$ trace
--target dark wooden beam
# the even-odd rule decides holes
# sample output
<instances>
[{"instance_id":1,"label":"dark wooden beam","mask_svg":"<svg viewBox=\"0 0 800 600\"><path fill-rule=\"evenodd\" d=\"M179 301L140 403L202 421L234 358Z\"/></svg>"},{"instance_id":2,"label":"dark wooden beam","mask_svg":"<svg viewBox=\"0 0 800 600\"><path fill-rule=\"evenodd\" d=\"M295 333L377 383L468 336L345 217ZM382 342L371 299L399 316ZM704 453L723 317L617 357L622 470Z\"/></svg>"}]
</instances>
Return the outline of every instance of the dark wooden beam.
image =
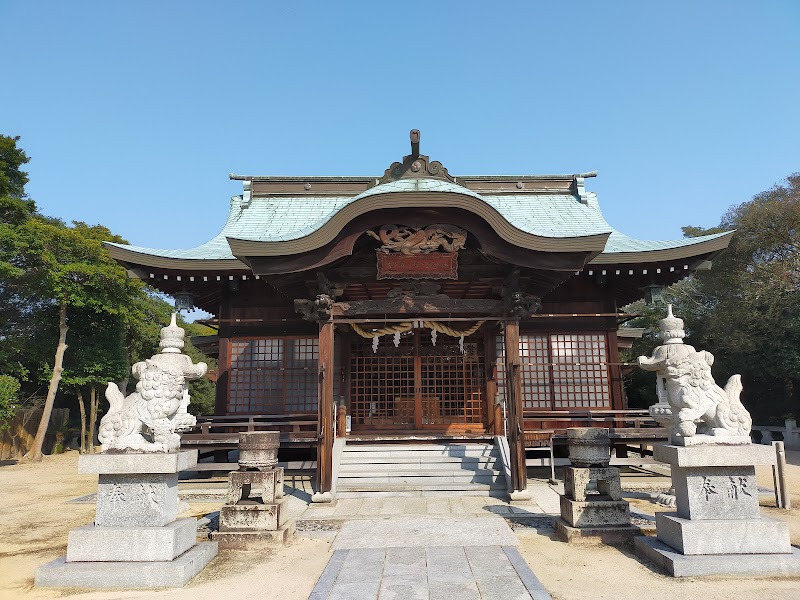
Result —
<instances>
[{"instance_id":1,"label":"dark wooden beam","mask_svg":"<svg viewBox=\"0 0 800 600\"><path fill-rule=\"evenodd\" d=\"M334 323L330 321L320 323L319 329L318 380L318 433L317 456L317 493L324 494L332 491L332 452L334 435L333 423L334 399L333 395L334 371Z\"/></svg>"},{"instance_id":2,"label":"dark wooden beam","mask_svg":"<svg viewBox=\"0 0 800 600\"><path fill-rule=\"evenodd\" d=\"M503 311L503 301L490 299L452 299L445 296L438 295L425 297L413 296L405 296L384 300L377 300L338 302L333 305L332 313L333 317L349 317L365 315L406 314L410 315L433 314L465 313L486 316L492 316L501 315Z\"/></svg>"},{"instance_id":3,"label":"dark wooden beam","mask_svg":"<svg viewBox=\"0 0 800 600\"><path fill-rule=\"evenodd\" d=\"M523 409L521 386L519 338L519 321L506 321L504 338L505 346L506 374L507 436L510 452L510 466L513 492L518 492L527 489L527 478L525 456Z\"/></svg>"},{"instance_id":4,"label":"dark wooden beam","mask_svg":"<svg viewBox=\"0 0 800 600\"><path fill-rule=\"evenodd\" d=\"M231 328L227 320L220 324L218 331L218 342L219 350L217 376L215 387L215 415L226 415L228 410L229 390L229 373L231 366L230 338L231 334ZM231 308L230 297L230 293L226 288L222 292L222 298L218 308L219 314L222 319L226 319L229 317Z\"/></svg>"}]
</instances>

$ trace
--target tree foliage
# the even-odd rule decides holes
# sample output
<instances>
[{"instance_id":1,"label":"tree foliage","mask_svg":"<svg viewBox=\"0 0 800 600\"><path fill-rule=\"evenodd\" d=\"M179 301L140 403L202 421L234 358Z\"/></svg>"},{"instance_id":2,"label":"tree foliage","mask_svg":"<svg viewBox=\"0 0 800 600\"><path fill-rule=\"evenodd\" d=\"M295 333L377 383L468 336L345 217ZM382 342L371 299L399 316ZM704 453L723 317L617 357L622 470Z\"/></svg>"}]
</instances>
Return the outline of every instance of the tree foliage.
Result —
<instances>
[{"instance_id":1,"label":"tree foliage","mask_svg":"<svg viewBox=\"0 0 800 600\"><path fill-rule=\"evenodd\" d=\"M694 236L735 229L729 248L715 258L712 270L699 272L669 289L666 298L675 305L675 314L685 319L688 335L686 342L715 354L714 376L723 383L732 374L741 372L744 386L743 401L758 423L800 414L798 399L800 372L800 211L800 174L795 174L747 202L732 207L721 219L719 226L712 229L685 227L684 234ZM631 306L632 311L645 314L637 323L652 330L664 309L640 305ZM640 405L649 399L643 390L642 373L631 375L628 398ZM639 341L632 353L647 354L655 344L653 339Z\"/></svg>"},{"instance_id":2,"label":"tree foliage","mask_svg":"<svg viewBox=\"0 0 800 600\"><path fill-rule=\"evenodd\" d=\"M126 242L106 227L77 221L70 224L39 214L35 203L25 195L24 187L29 178L20 168L29 158L16 146L18 139L0 135L0 343L0 373L21 382L28 392L35 393L50 381L37 443L30 458L37 459L41 456L40 447L58 390L69 395L80 396L88 390L93 397L108 381L127 382L132 364L153 354L157 349L160 328L169 322L170 306L140 281L128 278L125 269L112 259L103 245L104 241Z\"/></svg>"}]
</instances>

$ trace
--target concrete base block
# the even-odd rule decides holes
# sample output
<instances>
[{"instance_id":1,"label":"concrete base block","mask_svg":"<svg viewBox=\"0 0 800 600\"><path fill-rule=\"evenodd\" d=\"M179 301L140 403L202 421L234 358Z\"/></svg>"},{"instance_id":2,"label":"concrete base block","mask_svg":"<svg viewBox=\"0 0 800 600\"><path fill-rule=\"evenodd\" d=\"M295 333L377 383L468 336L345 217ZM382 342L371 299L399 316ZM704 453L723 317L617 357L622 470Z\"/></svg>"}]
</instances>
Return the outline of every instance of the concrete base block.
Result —
<instances>
[{"instance_id":1,"label":"concrete base block","mask_svg":"<svg viewBox=\"0 0 800 600\"><path fill-rule=\"evenodd\" d=\"M631 525L598 527L588 527L580 528L572 527L563 519L559 517L553 517L553 523L557 537L562 541L571 544L581 545L618 544L632 544L634 537L642 535L640 528Z\"/></svg>"},{"instance_id":2,"label":"concrete base block","mask_svg":"<svg viewBox=\"0 0 800 600\"><path fill-rule=\"evenodd\" d=\"M612 500L622 500L622 493L620 481L619 469L612 467L602 468L598 467L588 468L564 467L564 487L566 496L577 501L587 501L587 492L590 482L595 481L600 495Z\"/></svg>"},{"instance_id":3,"label":"concrete base block","mask_svg":"<svg viewBox=\"0 0 800 600\"><path fill-rule=\"evenodd\" d=\"M69 531L66 562L119 562L170 561L181 555L195 544L197 532L197 518L183 518L163 527L100 527L89 525Z\"/></svg>"},{"instance_id":4,"label":"concrete base block","mask_svg":"<svg viewBox=\"0 0 800 600\"><path fill-rule=\"evenodd\" d=\"M637 555L650 561L666 573L675 577L733 575L763 576L778 575L800 575L800 550L793 548L791 554L747 554L701 555L685 556L657 539L650 537L643 536L634 538L634 547Z\"/></svg>"},{"instance_id":5,"label":"concrete base block","mask_svg":"<svg viewBox=\"0 0 800 600\"><path fill-rule=\"evenodd\" d=\"M317 492L312 495L312 503L332 503L335 499L334 495L330 492Z\"/></svg>"},{"instance_id":6,"label":"concrete base block","mask_svg":"<svg viewBox=\"0 0 800 600\"><path fill-rule=\"evenodd\" d=\"M686 447L701 446L735 446L748 445L752 444L751 436L712 435L701 434L689 437L678 437L673 441L673 445Z\"/></svg>"},{"instance_id":7,"label":"concrete base block","mask_svg":"<svg viewBox=\"0 0 800 600\"><path fill-rule=\"evenodd\" d=\"M653 448L655 461L667 463L675 467L708 467L747 466L775 463L775 450L770 446L763 446L754 444L730 446L709 445L688 447L657 444Z\"/></svg>"},{"instance_id":8,"label":"concrete base block","mask_svg":"<svg viewBox=\"0 0 800 600\"><path fill-rule=\"evenodd\" d=\"M229 473L229 486L227 498L227 504L235 504L241 500L260 498L265 504L275 502L277 496L278 471L276 469L261 471L236 471Z\"/></svg>"},{"instance_id":9,"label":"concrete base block","mask_svg":"<svg viewBox=\"0 0 800 600\"><path fill-rule=\"evenodd\" d=\"M271 504L249 504L225 505L220 510L220 522L219 531L223 532L228 531L275 531L284 525L287 519L287 512L284 506L284 501Z\"/></svg>"},{"instance_id":10,"label":"concrete base block","mask_svg":"<svg viewBox=\"0 0 800 600\"><path fill-rule=\"evenodd\" d=\"M759 515L758 491L754 466L712 467L680 467L672 465L672 480L675 491L677 511L680 517L694 519L756 519Z\"/></svg>"},{"instance_id":11,"label":"concrete base block","mask_svg":"<svg viewBox=\"0 0 800 600\"><path fill-rule=\"evenodd\" d=\"M527 503L531 501L533 496L531 491L527 489L523 490L515 490L509 493L509 500L513 503Z\"/></svg>"},{"instance_id":12,"label":"concrete base block","mask_svg":"<svg viewBox=\"0 0 800 600\"><path fill-rule=\"evenodd\" d=\"M37 568L35 575L35 585L39 587L129 589L140 589L166 587L182 587L198 573L217 555L218 547L217 542L201 542L172 561L154 562L66 562L66 557L59 558Z\"/></svg>"},{"instance_id":13,"label":"concrete base block","mask_svg":"<svg viewBox=\"0 0 800 600\"><path fill-rule=\"evenodd\" d=\"M154 473L167 474L176 473L196 466L198 457L198 450L182 450L177 452L167 453L122 452L118 453L84 454L78 458L78 473L83 474L131 474Z\"/></svg>"},{"instance_id":14,"label":"concrete base block","mask_svg":"<svg viewBox=\"0 0 800 600\"><path fill-rule=\"evenodd\" d=\"M98 486L95 524L104 527L161 527L174 521L177 517L178 499L177 474L150 473L132 474L101 474L98 479ZM82 455L86 456L101 456L99 455Z\"/></svg>"},{"instance_id":15,"label":"concrete base block","mask_svg":"<svg viewBox=\"0 0 800 600\"><path fill-rule=\"evenodd\" d=\"M749 554L790 554L792 550L790 543L789 531L786 523L764 518L745 520L706 520L694 521L678 517L676 513L668 513L658 512L656 518L658 539L684 555Z\"/></svg>"},{"instance_id":16,"label":"concrete base block","mask_svg":"<svg viewBox=\"0 0 800 600\"><path fill-rule=\"evenodd\" d=\"M236 531L238 532L225 531L213 532L212 537L213 541L218 542L220 549L247 549L284 544L288 544L294 536L296 529L294 520L286 522L283 526L274 531Z\"/></svg>"},{"instance_id":17,"label":"concrete base block","mask_svg":"<svg viewBox=\"0 0 800 600\"><path fill-rule=\"evenodd\" d=\"M561 518L573 527L597 527L630 525L630 517L629 504L625 501L594 501L578 502L561 495L560 500L560 508Z\"/></svg>"}]
</instances>

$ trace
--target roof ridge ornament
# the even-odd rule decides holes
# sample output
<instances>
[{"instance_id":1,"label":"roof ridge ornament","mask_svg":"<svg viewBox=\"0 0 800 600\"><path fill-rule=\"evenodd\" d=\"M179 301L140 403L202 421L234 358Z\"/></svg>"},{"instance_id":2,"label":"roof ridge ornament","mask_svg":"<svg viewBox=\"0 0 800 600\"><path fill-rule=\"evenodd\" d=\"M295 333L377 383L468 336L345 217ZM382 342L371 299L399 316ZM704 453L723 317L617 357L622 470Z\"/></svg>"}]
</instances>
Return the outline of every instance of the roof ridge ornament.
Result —
<instances>
[{"instance_id":1,"label":"roof ridge ornament","mask_svg":"<svg viewBox=\"0 0 800 600\"><path fill-rule=\"evenodd\" d=\"M376 185L404 179L417 179L422 178L437 179L453 183L457 183L456 179L450 175L445 167L438 161L431 161L429 157L419 153L421 135L419 130L415 129L410 131L411 154L404 156L402 162L395 162L387 169L382 177L376 181Z\"/></svg>"}]
</instances>

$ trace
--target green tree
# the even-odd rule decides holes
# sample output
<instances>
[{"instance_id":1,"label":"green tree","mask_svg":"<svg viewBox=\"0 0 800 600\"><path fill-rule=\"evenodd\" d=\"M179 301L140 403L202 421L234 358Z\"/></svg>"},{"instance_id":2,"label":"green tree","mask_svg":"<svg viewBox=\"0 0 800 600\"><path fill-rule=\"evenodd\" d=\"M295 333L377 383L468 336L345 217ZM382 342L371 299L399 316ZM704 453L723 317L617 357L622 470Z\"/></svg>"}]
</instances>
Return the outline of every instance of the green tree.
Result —
<instances>
[{"instance_id":1,"label":"green tree","mask_svg":"<svg viewBox=\"0 0 800 600\"><path fill-rule=\"evenodd\" d=\"M20 388L20 382L14 377L7 375L0 375L0 432L8 427L8 420L12 418L15 414L18 400L18 395Z\"/></svg>"},{"instance_id":2,"label":"green tree","mask_svg":"<svg viewBox=\"0 0 800 600\"><path fill-rule=\"evenodd\" d=\"M735 229L729 248L716 257L711 271L701 271L669 289L665 299L675 304L675 314L684 319L688 335L686 341L715 355L714 373L717 380L723 382L734 373L741 373L744 387L742 400L758 422L800 413L798 401L800 370L800 222L800 174L795 174L747 202L734 206L723 216L717 228L686 227L683 232L689 237ZM632 403L646 403L648 399L641 373L635 373L630 378L628 391ZM631 311L647 315L637 322L652 331L664 308L645 307L640 304L629 307ZM652 338L637 343L631 354L648 354L655 344Z\"/></svg>"},{"instance_id":3,"label":"green tree","mask_svg":"<svg viewBox=\"0 0 800 600\"><path fill-rule=\"evenodd\" d=\"M126 379L129 368L127 352L124 346L125 327L123 316L119 314L107 315L75 308L72 318L72 351L65 355L62 377L62 386L76 395L81 418L81 451L93 452L94 446L94 436L99 410L99 399L109 381L121 381ZM90 401L88 415L84 401L84 395L87 390Z\"/></svg>"},{"instance_id":4,"label":"green tree","mask_svg":"<svg viewBox=\"0 0 800 600\"><path fill-rule=\"evenodd\" d=\"M11 242L0 249L0 260L12 265L15 270L5 283L11 294L18 298L30 298L41 305L50 305L58 309L58 336L49 384L42 415L33 446L23 459L27 461L37 461L42 459L42 446L62 374L64 354L67 348L68 318L69 311L77 309L98 314L115 315L126 302L130 287L124 269L112 260L101 244L103 240L121 241L103 226L91 226L78 222L69 227L59 222L33 215L16 226L7 240Z\"/></svg>"}]
</instances>

